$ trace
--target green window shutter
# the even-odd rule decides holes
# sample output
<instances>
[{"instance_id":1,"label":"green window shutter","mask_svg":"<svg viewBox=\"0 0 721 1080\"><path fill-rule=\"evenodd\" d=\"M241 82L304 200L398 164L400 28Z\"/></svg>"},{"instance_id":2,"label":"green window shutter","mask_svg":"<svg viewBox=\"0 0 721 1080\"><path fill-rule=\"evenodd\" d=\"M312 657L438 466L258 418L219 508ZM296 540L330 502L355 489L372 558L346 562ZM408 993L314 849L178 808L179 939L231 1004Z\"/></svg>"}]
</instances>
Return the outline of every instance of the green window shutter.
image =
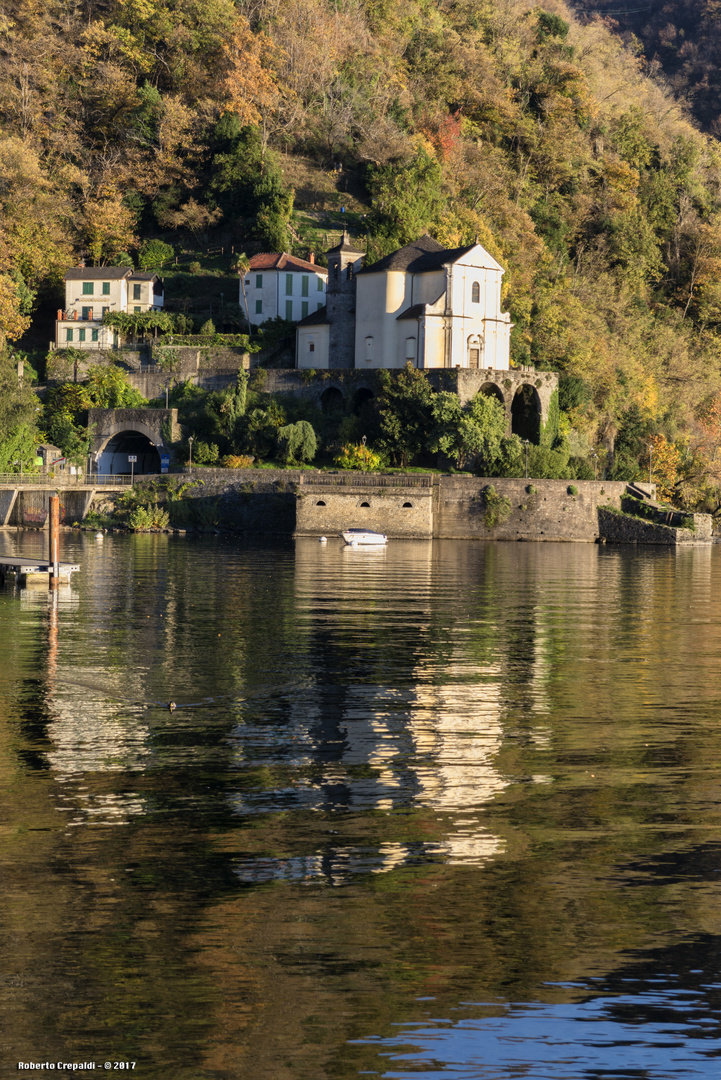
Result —
<instances>
[{"instance_id":1,"label":"green window shutter","mask_svg":"<svg viewBox=\"0 0 721 1080\"><path fill-rule=\"evenodd\" d=\"M263 300L256 300L255 305L255 314L262 314L263 308Z\"/></svg>"},{"instance_id":2,"label":"green window shutter","mask_svg":"<svg viewBox=\"0 0 721 1080\"><path fill-rule=\"evenodd\" d=\"M93 282L83 282L82 287L82 295L93 295L94 289Z\"/></svg>"},{"instance_id":3,"label":"green window shutter","mask_svg":"<svg viewBox=\"0 0 721 1080\"><path fill-rule=\"evenodd\" d=\"M293 304L292 300L286 300L285 311L285 317L287 321L293 321Z\"/></svg>"},{"instance_id":4,"label":"green window shutter","mask_svg":"<svg viewBox=\"0 0 721 1080\"><path fill-rule=\"evenodd\" d=\"M70 342L73 341L73 329L68 328L67 330L66 328L66 341Z\"/></svg>"},{"instance_id":5,"label":"green window shutter","mask_svg":"<svg viewBox=\"0 0 721 1080\"><path fill-rule=\"evenodd\" d=\"M133 284L133 300L141 300L141 288L140 284Z\"/></svg>"},{"instance_id":6,"label":"green window shutter","mask_svg":"<svg viewBox=\"0 0 721 1080\"><path fill-rule=\"evenodd\" d=\"M302 288L301 295L306 298L309 294L309 278L306 276L302 276Z\"/></svg>"},{"instance_id":7,"label":"green window shutter","mask_svg":"<svg viewBox=\"0 0 721 1080\"><path fill-rule=\"evenodd\" d=\"M78 334L78 341L83 343L86 339L86 333L85 329L79 329Z\"/></svg>"},{"instance_id":8,"label":"green window shutter","mask_svg":"<svg viewBox=\"0 0 721 1080\"><path fill-rule=\"evenodd\" d=\"M83 320L90 320L92 313L92 308L83 306L81 312L81 316Z\"/></svg>"},{"instance_id":9,"label":"green window shutter","mask_svg":"<svg viewBox=\"0 0 721 1080\"><path fill-rule=\"evenodd\" d=\"M317 289L318 293L323 291L324 283L322 278L321 277L317 277L316 279L317 283Z\"/></svg>"},{"instance_id":10,"label":"green window shutter","mask_svg":"<svg viewBox=\"0 0 721 1080\"><path fill-rule=\"evenodd\" d=\"M110 295L110 282L102 282L102 295Z\"/></svg>"},{"instance_id":11,"label":"green window shutter","mask_svg":"<svg viewBox=\"0 0 721 1080\"><path fill-rule=\"evenodd\" d=\"M99 332L96 328L91 331L91 338L93 342L98 342L99 338Z\"/></svg>"},{"instance_id":12,"label":"green window shutter","mask_svg":"<svg viewBox=\"0 0 721 1080\"><path fill-rule=\"evenodd\" d=\"M141 311L141 307L139 306L134 306L134 313L140 313Z\"/></svg>"},{"instance_id":13,"label":"green window shutter","mask_svg":"<svg viewBox=\"0 0 721 1080\"><path fill-rule=\"evenodd\" d=\"M307 301L302 301L302 318L307 317L308 313L309 305Z\"/></svg>"},{"instance_id":14,"label":"green window shutter","mask_svg":"<svg viewBox=\"0 0 721 1080\"><path fill-rule=\"evenodd\" d=\"M255 287L259 289L263 287L263 274L256 274L255 281Z\"/></svg>"},{"instance_id":15,"label":"green window shutter","mask_svg":"<svg viewBox=\"0 0 721 1080\"><path fill-rule=\"evenodd\" d=\"M285 285L285 291L286 295L293 296L293 274L286 274L285 276L286 280Z\"/></svg>"},{"instance_id":16,"label":"green window shutter","mask_svg":"<svg viewBox=\"0 0 721 1080\"><path fill-rule=\"evenodd\" d=\"M324 305L318 301L316 309L318 311L322 309Z\"/></svg>"}]
</instances>

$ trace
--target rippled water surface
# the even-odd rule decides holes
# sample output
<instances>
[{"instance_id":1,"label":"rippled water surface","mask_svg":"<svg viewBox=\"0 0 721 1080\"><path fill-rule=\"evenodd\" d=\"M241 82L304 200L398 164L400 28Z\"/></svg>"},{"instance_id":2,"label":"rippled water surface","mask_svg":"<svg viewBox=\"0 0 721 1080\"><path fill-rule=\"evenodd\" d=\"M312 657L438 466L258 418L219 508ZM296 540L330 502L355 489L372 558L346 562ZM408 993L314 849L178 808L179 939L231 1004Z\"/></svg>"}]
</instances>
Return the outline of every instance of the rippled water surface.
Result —
<instances>
[{"instance_id":1,"label":"rippled water surface","mask_svg":"<svg viewBox=\"0 0 721 1080\"><path fill-rule=\"evenodd\" d=\"M362 551L310 540L278 545L152 536L94 539L65 533L63 558L80 560L84 570L52 600L45 587L0 588L0 1073L17 1076L17 1062L135 1061L137 1076L180 1078L485 1078L714 1077L721 1075L721 768L721 548L674 551L570 545L392 542L385 551ZM42 541L39 534L0 533L0 550L31 554Z\"/></svg>"}]
</instances>

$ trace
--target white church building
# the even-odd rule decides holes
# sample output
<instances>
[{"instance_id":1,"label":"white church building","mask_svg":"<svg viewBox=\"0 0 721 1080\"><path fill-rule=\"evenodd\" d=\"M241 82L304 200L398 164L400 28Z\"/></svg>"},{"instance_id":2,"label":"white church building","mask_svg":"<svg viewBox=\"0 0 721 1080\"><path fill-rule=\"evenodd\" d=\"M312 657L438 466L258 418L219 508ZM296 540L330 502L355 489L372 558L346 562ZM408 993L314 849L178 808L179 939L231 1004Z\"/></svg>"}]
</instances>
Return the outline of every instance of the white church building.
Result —
<instances>
[{"instance_id":1,"label":"white church building","mask_svg":"<svg viewBox=\"0 0 721 1080\"><path fill-rule=\"evenodd\" d=\"M502 266L479 244L448 250L427 234L369 266L362 267L363 253L355 249L346 232L340 244L328 252L328 280L325 307L303 319L297 326L296 361L297 368L338 369L402 368L409 361L419 368L509 369L510 315L501 311Z\"/></svg>"}]
</instances>

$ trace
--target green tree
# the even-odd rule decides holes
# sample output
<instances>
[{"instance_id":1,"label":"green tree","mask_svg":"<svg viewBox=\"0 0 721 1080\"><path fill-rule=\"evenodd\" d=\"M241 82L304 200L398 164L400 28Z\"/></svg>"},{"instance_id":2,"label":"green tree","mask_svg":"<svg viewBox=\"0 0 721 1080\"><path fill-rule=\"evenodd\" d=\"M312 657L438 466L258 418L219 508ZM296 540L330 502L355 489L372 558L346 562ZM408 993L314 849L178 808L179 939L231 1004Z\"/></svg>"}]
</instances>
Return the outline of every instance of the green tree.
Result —
<instances>
[{"instance_id":1,"label":"green tree","mask_svg":"<svg viewBox=\"0 0 721 1080\"><path fill-rule=\"evenodd\" d=\"M412 161L399 165L393 164L381 167L370 167L366 183L372 202L372 211L369 217L370 228L380 255L408 243L429 231L442 212L445 202L442 188L443 172L440 163L422 148Z\"/></svg>"},{"instance_id":2,"label":"green tree","mask_svg":"<svg viewBox=\"0 0 721 1080\"><path fill-rule=\"evenodd\" d=\"M416 368L409 362L394 378L387 372L380 373L383 391L379 414L381 436L379 442L380 448L388 453L393 464L407 467L427 446L429 433L432 429L433 405L434 393L424 373Z\"/></svg>"},{"instance_id":3,"label":"green tree","mask_svg":"<svg viewBox=\"0 0 721 1080\"><path fill-rule=\"evenodd\" d=\"M158 239L151 239L144 242L141 246L138 261L139 267L144 270L156 270L161 268L171 262L175 254L175 250L172 245L166 243Z\"/></svg>"},{"instance_id":4,"label":"green tree","mask_svg":"<svg viewBox=\"0 0 721 1080\"><path fill-rule=\"evenodd\" d=\"M277 434L278 455L285 464L306 463L312 461L316 454L317 448L317 441L315 432L309 421L301 420L279 428Z\"/></svg>"},{"instance_id":5,"label":"green tree","mask_svg":"<svg viewBox=\"0 0 721 1080\"><path fill-rule=\"evenodd\" d=\"M35 458L35 447L40 440L37 422L41 407L37 396L30 386L18 381L15 359L6 352L0 354L0 472L12 472L19 471L21 461L26 469Z\"/></svg>"}]
</instances>

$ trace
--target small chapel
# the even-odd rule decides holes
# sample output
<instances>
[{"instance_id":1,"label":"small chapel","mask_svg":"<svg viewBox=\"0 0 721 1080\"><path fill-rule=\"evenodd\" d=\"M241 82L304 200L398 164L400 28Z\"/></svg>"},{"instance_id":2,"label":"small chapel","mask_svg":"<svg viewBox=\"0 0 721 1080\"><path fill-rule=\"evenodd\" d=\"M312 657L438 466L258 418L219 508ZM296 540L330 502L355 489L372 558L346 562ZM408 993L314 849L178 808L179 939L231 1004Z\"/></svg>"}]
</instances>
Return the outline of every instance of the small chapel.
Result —
<instances>
[{"instance_id":1,"label":"small chapel","mask_svg":"<svg viewBox=\"0 0 721 1080\"><path fill-rule=\"evenodd\" d=\"M362 266L363 255L345 232L339 244L327 253L328 273L325 306L298 322L296 330L296 367L303 369L353 369L402 368L409 362L419 368L509 369L510 315L501 311L501 284L504 270L479 243L448 250L427 234L370 265Z\"/></svg>"}]
</instances>

